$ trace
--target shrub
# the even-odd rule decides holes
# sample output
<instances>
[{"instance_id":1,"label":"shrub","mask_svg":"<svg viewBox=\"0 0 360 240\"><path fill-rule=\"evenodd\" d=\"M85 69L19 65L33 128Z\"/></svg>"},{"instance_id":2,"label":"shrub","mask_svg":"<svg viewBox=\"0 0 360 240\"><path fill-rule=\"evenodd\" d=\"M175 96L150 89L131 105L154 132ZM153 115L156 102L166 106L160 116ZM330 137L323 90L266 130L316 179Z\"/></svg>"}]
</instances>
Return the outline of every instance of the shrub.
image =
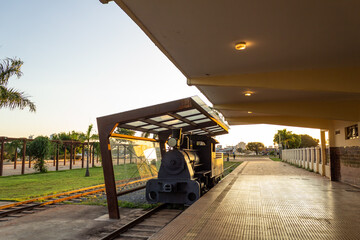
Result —
<instances>
[{"instance_id":1,"label":"shrub","mask_svg":"<svg viewBox=\"0 0 360 240\"><path fill-rule=\"evenodd\" d=\"M50 142L48 138L46 137L41 136L36 138L35 139L29 146L29 151L32 156L36 159L36 161L34 165L34 169L42 173L47 172L47 168L45 162L45 158L49 150Z\"/></svg>"}]
</instances>

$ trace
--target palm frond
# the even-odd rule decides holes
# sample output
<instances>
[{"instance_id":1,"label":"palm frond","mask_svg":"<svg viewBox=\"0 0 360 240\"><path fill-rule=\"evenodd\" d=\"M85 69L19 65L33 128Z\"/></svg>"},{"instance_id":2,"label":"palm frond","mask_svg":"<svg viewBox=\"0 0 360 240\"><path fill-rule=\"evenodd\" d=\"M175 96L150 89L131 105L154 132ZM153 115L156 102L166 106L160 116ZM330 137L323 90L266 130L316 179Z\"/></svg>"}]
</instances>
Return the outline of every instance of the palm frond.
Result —
<instances>
[{"instance_id":1,"label":"palm frond","mask_svg":"<svg viewBox=\"0 0 360 240\"><path fill-rule=\"evenodd\" d=\"M89 141L91 137L91 133L93 126L93 124L90 124L88 127L88 129L86 135L87 140Z\"/></svg>"},{"instance_id":2,"label":"palm frond","mask_svg":"<svg viewBox=\"0 0 360 240\"><path fill-rule=\"evenodd\" d=\"M23 61L22 61L19 59L15 58L11 59L12 58L7 58L1 62L0 63L0 84L4 86L6 86L10 77L14 75L16 75L18 78L22 76L21 67L23 65Z\"/></svg>"},{"instance_id":3,"label":"palm frond","mask_svg":"<svg viewBox=\"0 0 360 240\"><path fill-rule=\"evenodd\" d=\"M24 109L25 107L29 107L29 111L31 112L35 112L36 108L35 104L28 99L28 96L25 95L24 92L20 92L15 89L11 88L7 88L3 86L0 86L0 109L6 107L6 108L10 108L12 110L16 108Z\"/></svg>"}]
</instances>

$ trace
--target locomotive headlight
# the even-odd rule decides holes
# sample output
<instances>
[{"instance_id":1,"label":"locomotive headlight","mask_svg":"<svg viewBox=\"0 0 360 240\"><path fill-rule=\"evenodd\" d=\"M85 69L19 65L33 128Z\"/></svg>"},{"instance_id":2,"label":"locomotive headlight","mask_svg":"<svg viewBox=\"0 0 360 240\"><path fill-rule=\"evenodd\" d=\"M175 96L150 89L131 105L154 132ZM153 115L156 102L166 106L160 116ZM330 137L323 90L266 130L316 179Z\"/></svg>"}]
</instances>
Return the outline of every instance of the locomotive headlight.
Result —
<instances>
[{"instance_id":1,"label":"locomotive headlight","mask_svg":"<svg viewBox=\"0 0 360 240\"><path fill-rule=\"evenodd\" d=\"M177 144L177 139L175 138L170 138L167 143L170 147L175 147Z\"/></svg>"}]
</instances>

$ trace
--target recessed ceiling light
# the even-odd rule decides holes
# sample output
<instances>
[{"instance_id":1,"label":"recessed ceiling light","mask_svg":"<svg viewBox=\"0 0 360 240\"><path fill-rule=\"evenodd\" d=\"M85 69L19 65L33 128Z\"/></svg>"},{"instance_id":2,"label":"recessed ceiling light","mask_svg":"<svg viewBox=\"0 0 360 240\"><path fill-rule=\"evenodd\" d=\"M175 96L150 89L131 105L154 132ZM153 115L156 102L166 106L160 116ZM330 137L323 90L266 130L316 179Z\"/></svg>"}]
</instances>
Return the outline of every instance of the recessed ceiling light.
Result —
<instances>
[{"instance_id":1,"label":"recessed ceiling light","mask_svg":"<svg viewBox=\"0 0 360 240\"><path fill-rule=\"evenodd\" d=\"M246 47L246 42L240 42L235 44L235 49L238 50L244 50Z\"/></svg>"},{"instance_id":2,"label":"recessed ceiling light","mask_svg":"<svg viewBox=\"0 0 360 240\"><path fill-rule=\"evenodd\" d=\"M247 112L250 114L253 112L249 111Z\"/></svg>"},{"instance_id":3,"label":"recessed ceiling light","mask_svg":"<svg viewBox=\"0 0 360 240\"><path fill-rule=\"evenodd\" d=\"M248 96L252 96L253 92L251 91L247 91L243 93L245 94L243 95Z\"/></svg>"}]
</instances>

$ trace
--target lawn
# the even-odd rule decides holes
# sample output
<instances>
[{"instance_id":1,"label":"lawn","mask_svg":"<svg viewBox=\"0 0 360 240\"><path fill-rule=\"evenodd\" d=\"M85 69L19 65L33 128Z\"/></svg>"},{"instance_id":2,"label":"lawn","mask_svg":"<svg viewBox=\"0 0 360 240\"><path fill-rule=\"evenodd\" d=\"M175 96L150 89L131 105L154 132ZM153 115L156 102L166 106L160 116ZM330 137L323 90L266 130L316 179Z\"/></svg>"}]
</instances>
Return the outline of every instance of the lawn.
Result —
<instances>
[{"instance_id":1,"label":"lawn","mask_svg":"<svg viewBox=\"0 0 360 240\"><path fill-rule=\"evenodd\" d=\"M81 169L67 170L55 172L51 172L40 174L40 173L20 175L0 177L0 200L19 201L36 197L53 194L66 191L102 184L104 183L103 172L102 167L96 167L94 168L90 168L90 177L84 177L85 173L85 169ZM132 177L138 177L138 173L136 164L128 164L124 165L114 166L114 171L116 180L125 179Z\"/></svg>"},{"instance_id":2,"label":"lawn","mask_svg":"<svg viewBox=\"0 0 360 240\"><path fill-rule=\"evenodd\" d=\"M268 157L272 160L275 161L283 161L279 158L275 157Z\"/></svg>"},{"instance_id":3,"label":"lawn","mask_svg":"<svg viewBox=\"0 0 360 240\"><path fill-rule=\"evenodd\" d=\"M224 161L224 169L225 169L230 166L234 164L235 164L233 168L231 169L234 169L242 163L243 162L236 162L228 161Z\"/></svg>"},{"instance_id":4,"label":"lawn","mask_svg":"<svg viewBox=\"0 0 360 240\"><path fill-rule=\"evenodd\" d=\"M50 172L41 174L39 173L22 175L8 176L0 177L0 201L22 201L28 199L77 189L97 185L104 183L103 172L102 167L96 167L94 168L90 168L90 177L84 177L85 173L85 169L80 169L66 170L55 172ZM128 164L122 165L114 166L115 179L118 180L131 178L139 176L139 172L136 164ZM242 163L240 162L224 161L224 169L235 163L234 169L235 168Z\"/></svg>"}]
</instances>

